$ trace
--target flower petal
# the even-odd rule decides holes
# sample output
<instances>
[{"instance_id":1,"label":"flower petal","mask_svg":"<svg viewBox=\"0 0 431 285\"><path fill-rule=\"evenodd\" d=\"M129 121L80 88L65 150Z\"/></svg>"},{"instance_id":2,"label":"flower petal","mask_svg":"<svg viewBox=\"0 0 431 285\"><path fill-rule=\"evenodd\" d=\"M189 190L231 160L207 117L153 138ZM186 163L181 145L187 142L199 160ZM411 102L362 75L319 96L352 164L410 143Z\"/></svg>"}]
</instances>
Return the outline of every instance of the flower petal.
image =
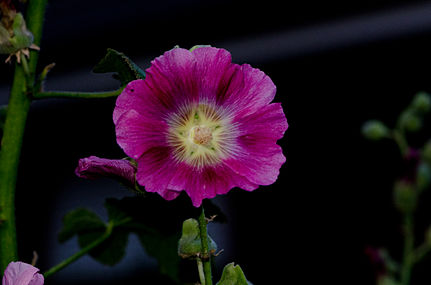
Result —
<instances>
[{"instance_id":1,"label":"flower petal","mask_svg":"<svg viewBox=\"0 0 431 285\"><path fill-rule=\"evenodd\" d=\"M132 109L121 116L118 120L116 126L116 132L117 142L126 154L136 160L145 152L152 147L157 146L162 146L166 145L166 131L168 127L163 121L157 120L153 120L143 116L133 109Z\"/></svg>"},{"instance_id":2,"label":"flower petal","mask_svg":"<svg viewBox=\"0 0 431 285\"><path fill-rule=\"evenodd\" d=\"M276 91L276 87L270 78L263 72L258 69L254 68L247 64L243 64L237 72L233 73L228 85L226 88L226 92L224 100L220 102L223 106L229 109L233 112L235 118L242 117L256 112L268 104L274 99Z\"/></svg>"},{"instance_id":3,"label":"flower petal","mask_svg":"<svg viewBox=\"0 0 431 285\"><path fill-rule=\"evenodd\" d=\"M285 156L283 155L281 147L270 141L256 140L250 136L249 137L241 139L241 146L234 157L226 159L224 163L229 166L232 170L240 175L244 176L253 183L261 185L269 185L275 182L278 176L280 168L286 160Z\"/></svg>"},{"instance_id":4,"label":"flower petal","mask_svg":"<svg viewBox=\"0 0 431 285\"><path fill-rule=\"evenodd\" d=\"M39 269L29 264L21 262L11 262L4 271L4 275L2 281L2 285L29 285L33 278L35 283L32 285L43 285L43 276L41 279L39 276L34 279L35 275L42 275L38 273Z\"/></svg>"},{"instance_id":5,"label":"flower petal","mask_svg":"<svg viewBox=\"0 0 431 285\"><path fill-rule=\"evenodd\" d=\"M178 167L176 173L171 179L169 186L170 189L181 190L185 190L191 199L194 206L198 208L201 204L203 199L207 199L213 198L217 195L221 194L225 194L235 187L250 191L257 189L258 185L251 182L245 178L235 173L229 168L221 164L214 166L209 166L199 169L194 168L185 164L180 167Z\"/></svg>"},{"instance_id":6,"label":"flower petal","mask_svg":"<svg viewBox=\"0 0 431 285\"><path fill-rule=\"evenodd\" d=\"M137 161L138 165L138 169L136 177L138 184L145 187L145 190L149 192L156 192L160 194L166 193L169 183L175 172L177 168L175 161L171 157L170 151L169 147L153 147L144 153Z\"/></svg>"},{"instance_id":7,"label":"flower petal","mask_svg":"<svg viewBox=\"0 0 431 285\"><path fill-rule=\"evenodd\" d=\"M256 140L263 139L273 139L274 142L283 137L284 134L288 127L288 124L284 113L282 108L281 103L272 103L260 109L259 112L240 118L237 122L239 125L238 130L240 136L245 136L249 135L253 136Z\"/></svg>"}]
</instances>

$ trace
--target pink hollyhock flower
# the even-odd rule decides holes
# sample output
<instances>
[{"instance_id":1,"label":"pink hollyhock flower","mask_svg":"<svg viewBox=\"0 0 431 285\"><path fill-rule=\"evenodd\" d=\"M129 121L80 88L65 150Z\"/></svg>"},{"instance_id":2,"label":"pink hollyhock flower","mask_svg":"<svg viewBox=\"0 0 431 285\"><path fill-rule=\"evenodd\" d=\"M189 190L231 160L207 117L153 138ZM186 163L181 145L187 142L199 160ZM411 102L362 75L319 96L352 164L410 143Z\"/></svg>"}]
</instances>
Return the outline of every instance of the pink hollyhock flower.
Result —
<instances>
[{"instance_id":1,"label":"pink hollyhock flower","mask_svg":"<svg viewBox=\"0 0 431 285\"><path fill-rule=\"evenodd\" d=\"M39 269L29 264L21 262L11 262L7 267L4 272L2 281L2 285L44 285L44 278L42 274L38 273Z\"/></svg>"},{"instance_id":2,"label":"pink hollyhock flower","mask_svg":"<svg viewBox=\"0 0 431 285\"><path fill-rule=\"evenodd\" d=\"M275 143L282 137L288 126L280 103L271 103L276 93L276 88L271 79L261 71L247 64L239 65L231 63L231 54L227 50L210 47L201 47L191 51L180 48L173 49L152 61L151 67L146 70L146 79L131 81L117 99L113 117L116 128L117 141L126 154L137 161L137 182L149 192L156 192L163 196L169 190L172 194L171 198L175 198L181 191L185 191L190 197L194 206L198 207L204 198L212 198L219 194L225 194L235 186L250 191L257 189L259 185L269 185L276 181L281 166L286 160L280 147Z\"/></svg>"}]
</instances>

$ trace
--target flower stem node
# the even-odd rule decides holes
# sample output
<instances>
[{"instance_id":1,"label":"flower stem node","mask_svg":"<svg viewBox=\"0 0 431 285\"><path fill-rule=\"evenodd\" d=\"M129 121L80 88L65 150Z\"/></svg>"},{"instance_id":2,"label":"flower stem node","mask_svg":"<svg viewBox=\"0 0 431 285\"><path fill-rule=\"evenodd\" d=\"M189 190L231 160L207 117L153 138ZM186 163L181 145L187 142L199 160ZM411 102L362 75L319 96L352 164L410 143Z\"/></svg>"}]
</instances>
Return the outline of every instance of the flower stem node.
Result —
<instances>
[{"instance_id":1,"label":"flower stem node","mask_svg":"<svg viewBox=\"0 0 431 285\"><path fill-rule=\"evenodd\" d=\"M182 235L179 241L178 246L178 254L183 258L188 258L199 257L204 259L210 257L202 255L202 245L200 235L199 224L197 220L192 218L186 220L183 222ZM217 246L215 242L209 236L209 254L212 255L216 252Z\"/></svg>"},{"instance_id":2,"label":"flower stem node","mask_svg":"<svg viewBox=\"0 0 431 285\"><path fill-rule=\"evenodd\" d=\"M416 209L417 203L417 192L413 184L402 180L395 182L393 195L395 207L402 213L412 213Z\"/></svg>"},{"instance_id":3,"label":"flower stem node","mask_svg":"<svg viewBox=\"0 0 431 285\"><path fill-rule=\"evenodd\" d=\"M39 50L39 47L33 44L34 37L32 33L27 29L25 21L21 13L14 13L13 17L13 21L10 23L4 21L0 22L0 54L9 54L9 56L6 60L6 63L10 61L13 55L17 56L16 57L19 64L21 60L21 54L23 54L29 58L29 49Z\"/></svg>"},{"instance_id":4,"label":"flower stem node","mask_svg":"<svg viewBox=\"0 0 431 285\"><path fill-rule=\"evenodd\" d=\"M362 134L368 139L376 141L384 138L389 137L389 130L385 125L383 122L376 120L372 120L365 122L362 128Z\"/></svg>"}]
</instances>

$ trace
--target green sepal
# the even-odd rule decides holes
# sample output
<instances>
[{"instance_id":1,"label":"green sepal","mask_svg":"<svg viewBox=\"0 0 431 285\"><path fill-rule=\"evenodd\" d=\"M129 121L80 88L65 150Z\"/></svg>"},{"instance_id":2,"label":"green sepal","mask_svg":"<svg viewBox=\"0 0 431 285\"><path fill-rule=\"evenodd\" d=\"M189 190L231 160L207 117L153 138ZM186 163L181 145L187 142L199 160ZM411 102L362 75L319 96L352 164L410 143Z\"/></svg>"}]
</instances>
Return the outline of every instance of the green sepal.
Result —
<instances>
[{"instance_id":1,"label":"green sepal","mask_svg":"<svg viewBox=\"0 0 431 285\"><path fill-rule=\"evenodd\" d=\"M34 38L32 33L27 29L22 13L17 13L14 18L12 26L13 34L12 36L7 29L0 22L0 54L12 54L22 49L30 47L33 42Z\"/></svg>"},{"instance_id":2,"label":"green sepal","mask_svg":"<svg viewBox=\"0 0 431 285\"><path fill-rule=\"evenodd\" d=\"M108 48L105 57L93 68L93 72L98 73L108 73L112 72L116 73L112 76L116 79L120 81L121 86L125 86L130 82L137 79L145 79L145 72L141 69L126 56L124 54L113 49Z\"/></svg>"},{"instance_id":3,"label":"green sepal","mask_svg":"<svg viewBox=\"0 0 431 285\"><path fill-rule=\"evenodd\" d=\"M187 258L199 256L202 256L202 245L200 235L199 224L197 220L192 218L184 221L182 229L182 235L178 243L178 255L183 258ZM209 243L209 251L211 255L217 250L217 246L213 239L208 235Z\"/></svg>"},{"instance_id":4,"label":"green sepal","mask_svg":"<svg viewBox=\"0 0 431 285\"><path fill-rule=\"evenodd\" d=\"M189 49L190 52L192 52L196 49L204 47L211 47L211 45L196 45Z\"/></svg>"},{"instance_id":5,"label":"green sepal","mask_svg":"<svg viewBox=\"0 0 431 285\"><path fill-rule=\"evenodd\" d=\"M234 265L234 263L229 263L224 267L222 275L220 281L215 285L252 285L252 283L247 280L242 270L239 265Z\"/></svg>"}]
</instances>

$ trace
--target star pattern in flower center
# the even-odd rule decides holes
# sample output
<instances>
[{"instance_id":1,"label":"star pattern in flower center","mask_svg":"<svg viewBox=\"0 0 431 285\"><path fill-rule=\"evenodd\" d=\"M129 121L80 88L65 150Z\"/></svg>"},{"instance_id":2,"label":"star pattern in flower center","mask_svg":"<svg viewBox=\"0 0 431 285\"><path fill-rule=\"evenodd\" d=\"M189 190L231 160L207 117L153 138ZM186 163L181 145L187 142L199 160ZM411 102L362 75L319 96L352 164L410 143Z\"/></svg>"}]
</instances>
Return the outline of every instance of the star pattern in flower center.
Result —
<instances>
[{"instance_id":1,"label":"star pattern in flower center","mask_svg":"<svg viewBox=\"0 0 431 285\"><path fill-rule=\"evenodd\" d=\"M217 111L217 107L214 107L209 104L200 104L198 105L192 105L179 109L168 121L170 128L168 134L168 143L172 146L175 159L180 162L185 162L197 168L218 163L227 155L233 151L234 147L234 140L235 128L231 123L229 118L223 112Z\"/></svg>"}]
</instances>

